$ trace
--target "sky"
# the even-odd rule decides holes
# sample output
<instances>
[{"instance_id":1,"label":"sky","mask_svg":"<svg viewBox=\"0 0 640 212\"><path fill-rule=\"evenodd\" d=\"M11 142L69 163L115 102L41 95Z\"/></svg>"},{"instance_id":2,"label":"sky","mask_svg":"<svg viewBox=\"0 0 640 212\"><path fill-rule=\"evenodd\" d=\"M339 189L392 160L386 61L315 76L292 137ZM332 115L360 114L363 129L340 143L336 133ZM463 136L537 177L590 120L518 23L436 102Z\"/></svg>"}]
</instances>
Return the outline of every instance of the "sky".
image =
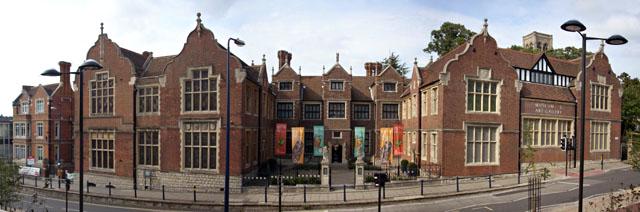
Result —
<instances>
[{"instance_id":1,"label":"sky","mask_svg":"<svg viewBox=\"0 0 640 212\"><path fill-rule=\"evenodd\" d=\"M253 60L259 64L264 53L270 70L277 65L277 50L286 50L292 53L291 65L297 70L300 66L303 75L321 75L323 65L328 68L334 65L336 53L340 52L340 64L344 67L353 67L353 75L365 75L364 62L381 60L393 52L400 55L401 60L411 66L416 57L420 67L424 66L432 56L422 51L430 40L430 33L446 21L463 24L469 29L477 32L481 30L484 18L488 19L489 34L496 39L500 47L522 44L522 36L534 31L552 34L554 48L581 45L579 34L562 31L559 26L568 19L577 19L587 26L588 36L605 37L620 33L630 41L625 45L604 47L615 73L627 72L633 77L640 77L640 0L595 1L591 0L540 1L514 1L508 0L464 1L460 0L432 1L397 0L393 1L357 0L344 1L246 0L241 1L229 0L187 1L165 0L122 0L102 1L98 0L76 1L67 0L47 1L0 1L0 57L2 61L0 80L0 114L12 115L12 101L21 93L21 86L56 83L58 79L38 75L48 68L58 68L58 61L71 61L73 70L86 59L87 50L97 41L100 30L100 22L104 22L104 32L120 46L137 52L150 51L155 56L173 55L180 52L188 34L196 25L196 13L201 11L203 24L212 31L219 42L224 44L229 37L240 38L246 42L245 47L232 47L232 51L248 64ZM600 42L589 41L586 50L597 51Z\"/></svg>"}]
</instances>

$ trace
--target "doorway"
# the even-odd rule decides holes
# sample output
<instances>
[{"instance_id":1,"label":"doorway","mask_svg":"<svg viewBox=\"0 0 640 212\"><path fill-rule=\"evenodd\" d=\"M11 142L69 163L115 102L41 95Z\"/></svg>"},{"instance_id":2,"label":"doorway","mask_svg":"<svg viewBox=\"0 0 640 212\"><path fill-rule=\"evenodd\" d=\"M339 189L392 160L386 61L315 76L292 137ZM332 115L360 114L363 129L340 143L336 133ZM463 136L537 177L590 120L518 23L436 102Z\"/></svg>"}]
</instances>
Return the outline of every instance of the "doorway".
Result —
<instances>
[{"instance_id":1,"label":"doorway","mask_svg":"<svg viewBox=\"0 0 640 212\"><path fill-rule=\"evenodd\" d=\"M342 152L343 150L342 145L334 145L332 151L332 163L342 163Z\"/></svg>"}]
</instances>

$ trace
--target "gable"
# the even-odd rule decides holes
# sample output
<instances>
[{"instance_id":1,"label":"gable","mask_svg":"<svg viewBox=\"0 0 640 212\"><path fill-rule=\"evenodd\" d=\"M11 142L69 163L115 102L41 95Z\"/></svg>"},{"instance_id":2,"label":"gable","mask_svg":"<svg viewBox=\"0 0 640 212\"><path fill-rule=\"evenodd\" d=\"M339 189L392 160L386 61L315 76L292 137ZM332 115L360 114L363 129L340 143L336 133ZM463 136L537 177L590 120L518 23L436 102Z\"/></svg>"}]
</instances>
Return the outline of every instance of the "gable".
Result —
<instances>
[{"instance_id":1,"label":"gable","mask_svg":"<svg viewBox=\"0 0 640 212\"><path fill-rule=\"evenodd\" d=\"M537 61L531 69L533 71L537 71L551 73L556 73L545 54L542 54L542 55L538 61Z\"/></svg>"}]
</instances>

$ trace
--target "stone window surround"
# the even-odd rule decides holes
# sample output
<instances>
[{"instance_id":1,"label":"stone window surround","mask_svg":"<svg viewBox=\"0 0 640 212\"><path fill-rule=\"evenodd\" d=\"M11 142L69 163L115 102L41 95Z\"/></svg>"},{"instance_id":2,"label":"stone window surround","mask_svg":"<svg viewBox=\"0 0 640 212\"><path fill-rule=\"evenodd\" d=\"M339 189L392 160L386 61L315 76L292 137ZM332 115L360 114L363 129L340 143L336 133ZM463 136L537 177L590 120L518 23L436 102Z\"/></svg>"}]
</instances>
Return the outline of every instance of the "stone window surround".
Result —
<instances>
[{"instance_id":1,"label":"stone window surround","mask_svg":"<svg viewBox=\"0 0 640 212\"><path fill-rule=\"evenodd\" d=\"M35 158L38 162L42 162L42 159L43 161L45 157L46 159L44 152L44 146L42 145L36 145L36 158Z\"/></svg>"},{"instance_id":2,"label":"stone window surround","mask_svg":"<svg viewBox=\"0 0 640 212\"><path fill-rule=\"evenodd\" d=\"M590 97L589 97L591 102L589 107L591 111L606 112L611 112L611 100L612 100L611 96L612 86L601 82L598 82L590 81L589 91ZM593 104L594 101L592 97L593 97L593 86L601 86L606 87L607 91L606 90L607 105L605 105L606 109L595 108Z\"/></svg>"},{"instance_id":3,"label":"stone window surround","mask_svg":"<svg viewBox=\"0 0 640 212\"><path fill-rule=\"evenodd\" d=\"M45 112L44 108L45 106L44 99L40 98L36 100L36 106L35 113L37 114L41 114Z\"/></svg>"},{"instance_id":4,"label":"stone window surround","mask_svg":"<svg viewBox=\"0 0 640 212\"><path fill-rule=\"evenodd\" d=\"M466 114L495 114L500 115L501 113L501 109L500 105L501 101L501 89L503 85L504 80L493 79L489 76L477 77L481 75L480 72L477 76L470 76L466 75L464 76L465 88L464 96L465 100L465 104L463 105L465 113ZM497 83L496 88L496 110L495 112L473 111L469 111L467 107L468 101L468 90L469 80L471 80L479 82L493 82ZM484 69L478 68L478 73L482 70L486 70L490 73L488 74L491 75L491 69Z\"/></svg>"},{"instance_id":5,"label":"stone window surround","mask_svg":"<svg viewBox=\"0 0 640 212\"><path fill-rule=\"evenodd\" d=\"M88 94L89 100L87 105L90 107L88 109L89 117L106 117L115 116L116 112L116 107L115 105L117 101L116 91L117 85L117 81L116 83L115 77L111 76L111 75L109 70L102 70L104 71L99 71L94 73L93 75L93 79L90 79L88 85L85 89L88 89ZM91 82L96 81L98 75L106 73L108 76L107 80L113 80L113 104L112 113L104 113L106 112L98 113L93 113L91 110L93 106L92 104L91 97L92 99L91 92ZM105 96L104 93L103 96Z\"/></svg>"},{"instance_id":6,"label":"stone window surround","mask_svg":"<svg viewBox=\"0 0 640 212\"><path fill-rule=\"evenodd\" d=\"M371 118L371 103L357 102L353 103L352 101L352 113L353 120L370 120ZM356 118L355 113L355 105L367 105L368 109L367 108L368 118L364 119L360 119Z\"/></svg>"},{"instance_id":7,"label":"stone window surround","mask_svg":"<svg viewBox=\"0 0 640 212\"><path fill-rule=\"evenodd\" d=\"M39 139L43 139L44 137L45 132L44 127L44 122L40 121L36 122L36 138Z\"/></svg>"},{"instance_id":8,"label":"stone window surround","mask_svg":"<svg viewBox=\"0 0 640 212\"><path fill-rule=\"evenodd\" d=\"M463 125L464 135L464 165L465 167L484 166L500 166L500 136L503 130L501 129L503 128L502 124L492 123L482 123L468 122L470 123L465 122ZM496 142L496 159L494 163L468 163L467 160L467 133L468 127L496 127L496 136L495 134Z\"/></svg>"},{"instance_id":9,"label":"stone window surround","mask_svg":"<svg viewBox=\"0 0 640 212\"><path fill-rule=\"evenodd\" d=\"M383 101L385 102L380 102L381 120L400 120L401 116L401 114L397 114L398 118L384 118L384 105L387 104L393 104L397 105L398 109L397 113L401 113L402 110L404 110L404 109L400 109L401 105L400 104L402 103L390 101Z\"/></svg>"},{"instance_id":10,"label":"stone window surround","mask_svg":"<svg viewBox=\"0 0 640 212\"><path fill-rule=\"evenodd\" d=\"M332 131L332 139L341 139L343 138L343 134L342 131ZM337 132L339 136L336 136L336 134Z\"/></svg>"},{"instance_id":11,"label":"stone window surround","mask_svg":"<svg viewBox=\"0 0 640 212\"><path fill-rule=\"evenodd\" d=\"M393 93L397 92L398 88L398 83L395 81L384 81L382 82L383 92ZM386 85L388 84L394 84L394 89L392 90L386 90Z\"/></svg>"},{"instance_id":12,"label":"stone window surround","mask_svg":"<svg viewBox=\"0 0 640 212\"><path fill-rule=\"evenodd\" d=\"M222 119L209 119L207 120L184 120L180 121L179 127L180 139L180 172L187 173L191 173L218 174L220 171L220 156L221 124ZM183 132L185 122L189 122L193 123L198 122L216 122L216 128L217 132L216 139L217 139L216 144L216 169L207 169L185 168L184 165L185 156L184 149L184 130Z\"/></svg>"},{"instance_id":13,"label":"stone window surround","mask_svg":"<svg viewBox=\"0 0 640 212\"><path fill-rule=\"evenodd\" d=\"M287 92L295 90L293 89L294 85L293 80L281 80L277 82L278 84L278 91L282 91ZM281 88L281 83L290 83L291 87L290 89L281 89L282 87Z\"/></svg>"},{"instance_id":14,"label":"stone window surround","mask_svg":"<svg viewBox=\"0 0 640 212\"><path fill-rule=\"evenodd\" d=\"M89 150L88 158L89 160L89 170L92 171L110 173L115 173L115 168L119 166L117 165L118 161L119 160L116 160L116 150L118 149L116 139L116 131L112 129L90 129L88 133L87 133L89 137L89 142L90 142L88 146ZM92 164L93 153L91 143L91 134L93 133L112 133L114 137L113 138L113 167L112 169L106 168L93 167Z\"/></svg>"},{"instance_id":15,"label":"stone window surround","mask_svg":"<svg viewBox=\"0 0 640 212\"><path fill-rule=\"evenodd\" d=\"M187 72L185 77L180 77L180 115L191 114L220 114L220 94L222 90L220 89L221 75L219 74L213 74L213 66L202 66L198 67L188 67ZM213 111L185 111L184 104L184 98L185 80L193 78L193 70L208 69L208 75L210 79L215 77L216 81L216 85L218 86L216 94L217 95L216 102L217 108Z\"/></svg>"},{"instance_id":16,"label":"stone window surround","mask_svg":"<svg viewBox=\"0 0 640 212\"><path fill-rule=\"evenodd\" d=\"M329 82L329 91L344 91L345 89L345 80L341 79L330 79L328 80ZM338 82L342 83L342 89L333 89L332 87L332 83L335 83L333 82Z\"/></svg>"},{"instance_id":17,"label":"stone window surround","mask_svg":"<svg viewBox=\"0 0 640 212\"><path fill-rule=\"evenodd\" d=\"M30 100L26 99L28 100L21 101L20 104L20 111L21 113L19 114L25 115L29 114Z\"/></svg>"},{"instance_id":18,"label":"stone window surround","mask_svg":"<svg viewBox=\"0 0 640 212\"><path fill-rule=\"evenodd\" d=\"M532 148L550 148L554 149L559 147L559 141L558 139L557 144L545 145L541 145L542 138L541 137L541 129L542 127L540 122L543 120L547 120L556 121L555 133L554 134L560 133L559 129L558 131L558 126L560 121L567 121L569 125L569 132L568 130L569 135L566 137L571 137L571 135L574 135L573 129L574 131L573 123L574 125L574 120L567 118L560 118L552 117L554 118L543 116L523 116L521 121L522 125L523 123L521 132L528 132L528 131L524 129L524 123L525 125L527 119L533 119L538 121L538 128L534 129L537 134L538 132L537 142L533 142L537 145L531 145ZM527 145L526 144L524 140L524 136L521 135L522 141L523 146Z\"/></svg>"},{"instance_id":19,"label":"stone window surround","mask_svg":"<svg viewBox=\"0 0 640 212\"><path fill-rule=\"evenodd\" d=\"M429 134L430 135L429 139L430 151L430 162L433 163L438 163L438 156L437 158L438 150L438 142L437 137L438 133L434 131Z\"/></svg>"},{"instance_id":20,"label":"stone window surround","mask_svg":"<svg viewBox=\"0 0 640 212\"><path fill-rule=\"evenodd\" d=\"M141 85L137 86L137 89L141 89L157 87L158 88L158 92L157 94L158 98L157 105L157 112L140 112L140 108L136 108L138 110L137 113L138 116L153 115L160 115L162 98L161 100L161 97L162 93L160 84L144 84L146 85ZM137 107L139 107L139 102L141 97L138 94L138 92L136 92L136 101ZM155 95L151 95L145 94L145 97L150 97Z\"/></svg>"},{"instance_id":21,"label":"stone window surround","mask_svg":"<svg viewBox=\"0 0 640 212\"><path fill-rule=\"evenodd\" d=\"M589 129L590 127L589 134L589 152L592 153L599 153L610 152L611 148L611 122L607 121L596 120L592 120L591 119ZM595 143L594 141L593 134L595 133L604 134L604 140L602 141L597 141L599 142L603 142L602 146L603 145L606 145L606 148L594 148ZM603 130L605 131L599 132L594 132L594 125L596 125L597 124L601 124L605 126L607 128Z\"/></svg>"},{"instance_id":22,"label":"stone window surround","mask_svg":"<svg viewBox=\"0 0 640 212\"><path fill-rule=\"evenodd\" d=\"M162 156L162 152L161 137L162 137L160 129L148 128L146 128L142 129L137 129L137 133L139 137L141 132L151 132L155 131L159 134L157 139L158 143L157 145L158 149L157 155L158 161L158 165L149 165L141 164L139 163L139 159L141 156L139 153L140 144L140 140L138 139L136 140L138 144L136 146L136 151L138 151L136 162L138 167L146 169L158 169L161 167L162 163L161 156ZM145 146L152 146L154 145L145 144Z\"/></svg>"},{"instance_id":23,"label":"stone window surround","mask_svg":"<svg viewBox=\"0 0 640 212\"><path fill-rule=\"evenodd\" d=\"M20 138L25 139L30 138L30 124L27 122L23 122L17 121L13 123L14 132L13 137L16 138ZM18 133L18 132L21 128L22 129L22 133ZM19 126L19 125L23 125L24 126Z\"/></svg>"},{"instance_id":24,"label":"stone window surround","mask_svg":"<svg viewBox=\"0 0 640 212\"><path fill-rule=\"evenodd\" d=\"M430 101L431 99L430 106L430 115L437 115L438 113L438 104L439 99L438 97L439 95L438 90L438 86L433 86L435 87L430 88Z\"/></svg>"},{"instance_id":25,"label":"stone window surround","mask_svg":"<svg viewBox=\"0 0 640 212\"><path fill-rule=\"evenodd\" d=\"M276 119L285 120L295 119L296 117L295 110L296 112L296 105L294 101L289 101L285 100L279 101L281 100L276 100L275 107L275 117ZM292 116L289 118L282 118L278 117L278 109L277 105L280 103L291 103L293 105L292 110Z\"/></svg>"},{"instance_id":26,"label":"stone window surround","mask_svg":"<svg viewBox=\"0 0 640 212\"><path fill-rule=\"evenodd\" d=\"M326 111L326 115L327 119L347 119L348 117L348 106L347 101L341 100L329 100L325 102L327 102ZM339 117L335 118L330 117L330 112L329 114L330 107L328 106L332 103L343 103L344 108L343 115L344 113L344 117Z\"/></svg>"},{"instance_id":27,"label":"stone window surround","mask_svg":"<svg viewBox=\"0 0 640 212\"><path fill-rule=\"evenodd\" d=\"M320 101L305 101L304 103L303 101L303 106L302 110L303 114L302 116L303 120L321 120L322 118L322 102ZM319 105L319 114L320 112L319 118L315 119L316 118L306 118L305 113L306 115L306 105ZM295 109L295 106L294 107Z\"/></svg>"}]
</instances>

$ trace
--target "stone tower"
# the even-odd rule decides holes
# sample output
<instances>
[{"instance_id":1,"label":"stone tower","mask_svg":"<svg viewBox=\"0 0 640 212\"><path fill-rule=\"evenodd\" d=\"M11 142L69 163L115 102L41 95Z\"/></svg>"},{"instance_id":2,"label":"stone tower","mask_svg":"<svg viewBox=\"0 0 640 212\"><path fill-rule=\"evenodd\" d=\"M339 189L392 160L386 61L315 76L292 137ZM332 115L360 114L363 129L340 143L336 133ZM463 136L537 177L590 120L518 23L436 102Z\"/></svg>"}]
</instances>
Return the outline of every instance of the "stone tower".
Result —
<instances>
[{"instance_id":1,"label":"stone tower","mask_svg":"<svg viewBox=\"0 0 640 212\"><path fill-rule=\"evenodd\" d=\"M553 39L552 35L533 31L533 32L524 36L523 37L523 47L528 48L541 49L544 51L553 49Z\"/></svg>"}]
</instances>

